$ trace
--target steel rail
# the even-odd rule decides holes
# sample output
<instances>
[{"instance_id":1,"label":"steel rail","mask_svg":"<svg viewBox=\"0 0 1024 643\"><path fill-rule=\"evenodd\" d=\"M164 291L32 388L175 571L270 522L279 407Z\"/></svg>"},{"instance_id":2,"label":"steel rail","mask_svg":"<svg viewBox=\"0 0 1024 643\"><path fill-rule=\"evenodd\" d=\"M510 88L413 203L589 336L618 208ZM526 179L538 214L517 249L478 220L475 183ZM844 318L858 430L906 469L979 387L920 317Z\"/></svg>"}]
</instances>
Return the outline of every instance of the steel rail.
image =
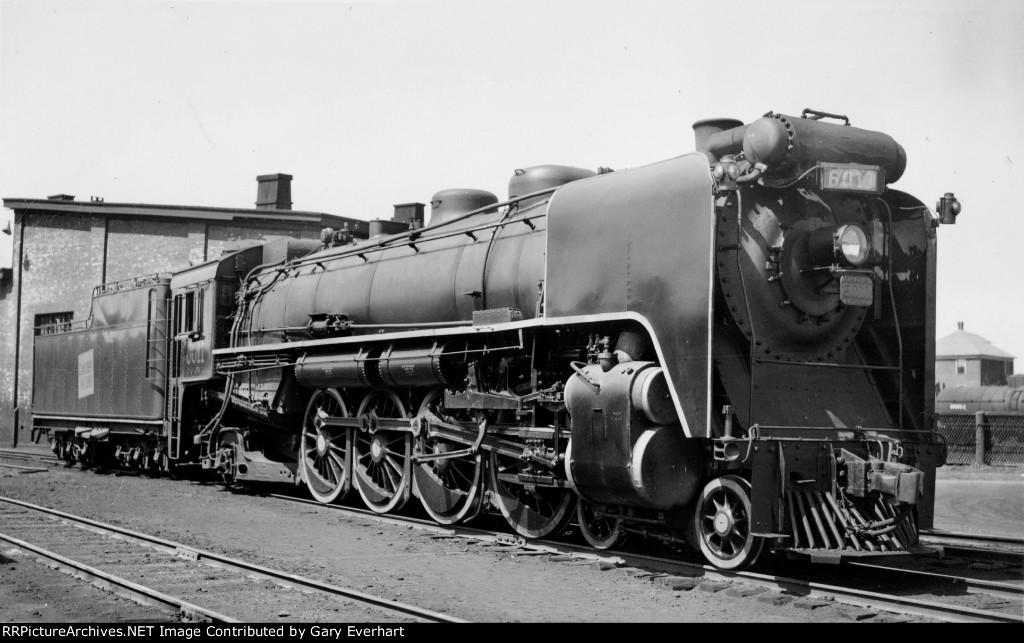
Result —
<instances>
[{"instance_id":1,"label":"steel rail","mask_svg":"<svg viewBox=\"0 0 1024 643\"><path fill-rule=\"evenodd\" d=\"M848 561L847 565L873 570L917 576L928 579L952 581L962 583L966 589L971 589L981 591L987 594L1010 600L1021 600L1024 596L1024 585L1016 585L1007 583L932 572L894 567L867 562L855 561Z\"/></svg>"},{"instance_id":2,"label":"steel rail","mask_svg":"<svg viewBox=\"0 0 1024 643\"><path fill-rule=\"evenodd\" d=\"M268 494L269 497L320 507L371 519L380 523L406 527L410 526L440 534L502 544L553 555L566 555L598 561L604 561L619 566L642 567L664 573L703 578L710 581L736 581L776 591L781 590L796 596L822 599L839 597L844 604L934 619L947 622L997 622L1020 623L1024 618L1018 615L947 604L748 571L732 572L705 565L640 554L617 551L612 556L590 547L541 539L528 541L521 537L491 530L461 526L444 526L426 520L377 514L372 511L338 505L327 505L310 500L278 494Z\"/></svg>"},{"instance_id":3,"label":"steel rail","mask_svg":"<svg viewBox=\"0 0 1024 643\"><path fill-rule=\"evenodd\" d=\"M17 548L31 553L46 560L73 575L84 578L93 584L146 605L172 608L175 612L183 614L191 620L198 620L217 623L240 623L241 621L142 585L133 582L63 556L6 534L0 532L0 540L6 541Z\"/></svg>"},{"instance_id":4,"label":"steel rail","mask_svg":"<svg viewBox=\"0 0 1024 643\"><path fill-rule=\"evenodd\" d=\"M54 454L48 450L45 452L0 448L0 458L11 459L25 461L41 461L49 463L59 463L62 461Z\"/></svg>"},{"instance_id":5,"label":"steel rail","mask_svg":"<svg viewBox=\"0 0 1024 643\"><path fill-rule=\"evenodd\" d=\"M172 541L97 521L11 498L0 496L0 501L25 508L141 541L180 556L247 573L257 575L292 586L300 587L347 598L359 602L432 622L455 623L468 622L455 617L346 588L336 586L316 580L228 557L216 553L187 546Z\"/></svg>"},{"instance_id":6,"label":"steel rail","mask_svg":"<svg viewBox=\"0 0 1024 643\"><path fill-rule=\"evenodd\" d=\"M691 576L701 576L709 580L740 581L772 589L781 589L796 595L815 597L842 596L844 603L955 622L989 621L1022 622L1022 618L1007 614L941 604L805 581L749 572L727 572L708 565L702 565L636 554L618 552L613 556L585 547L547 541L527 541L523 538L505 533L461 526L443 526L430 521L402 517L386 516L366 510L338 505L327 505L297 497L268 493L269 497L336 510L372 519L380 523L404 526L413 525L421 529L456 537L462 537L531 549L540 553L570 555L581 558L611 562L616 565L654 565L668 572ZM923 536L989 541L993 543L1020 544L1024 541L1008 537L954 533L937 530L921 530ZM43 507L44 511L60 513ZM13 502L9 499L0 497L4 501Z\"/></svg>"},{"instance_id":7,"label":"steel rail","mask_svg":"<svg viewBox=\"0 0 1024 643\"><path fill-rule=\"evenodd\" d=\"M677 561L646 555L617 552L617 556L630 566L652 566L667 570L672 570L687 576L700 576L708 580L739 581L773 590L781 590L800 597L821 598L840 597L843 603L871 609L879 609L951 622L999 622L1020 623L1024 620L1023 616L958 606L810 581L748 571L730 572L707 565Z\"/></svg>"},{"instance_id":8,"label":"steel rail","mask_svg":"<svg viewBox=\"0 0 1024 643\"><path fill-rule=\"evenodd\" d=\"M946 556L951 556L984 561L1000 562L1010 565L1021 565L1024 561L1024 551L1019 550L1009 551L996 548L978 547L959 545L942 544L937 546L941 546ZM928 544L933 544L931 540Z\"/></svg>"},{"instance_id":9,"label":"steel rail","mask_svg":"<svg viewBox=\"0 0 1024 643\"><path fill-rule=\"evenodd\" d=\"M702 576L710 580L738 580L768 589L781 590L803 597L822 598L840 597L841 602L869 609L877 609L918 616L949 622L996 622L1019 623L1024 622L1022 616L911 598L803 580L753 572L729 572L707 565L683 564L681 568L690 574L696 569L703 570ZM634 566L645 560L657 560L661 565L672 564L671 560L630 554L619 554Z\"/></svg>"},{"instance_id":10,"label":"steel rail","mask_svg":"<svg viewBox=\"0 0 1024 643\"><path fill-rule=\"evenodd\" d=\"M920 535L940 539L956 540L960 541L965 540L991 543L996 544L1006 544L1024 547L1024 538L1005 536L976 534L929 529L929 530L919 530Z\"/></svg>"},{"instance_id":11,"label":"steel rail","mask_svg":"<svg viewBox=\"0 0 1024 643\"><path fill-rule=\"evenodd\" d=\"M0 462L0 467L10 468L18 470L22 473L27 473L42 472L49 471L49 467L30 467L18 465L9 464Z\"/></svg>"},{"instance_id":12,"label":"steel rail","mask_svg":"<svg viewBox=\"0 0 1024 643\"><path fill-rule=\"evenodd\" d=\"M930 544L943 547L945 554L983 560L1001 561L1009 564L1019 564L1024 563L1024 540L1012 537L991 535L981 535L933 530L922 531L921 541Z\"/></svg>"}]
</instances>

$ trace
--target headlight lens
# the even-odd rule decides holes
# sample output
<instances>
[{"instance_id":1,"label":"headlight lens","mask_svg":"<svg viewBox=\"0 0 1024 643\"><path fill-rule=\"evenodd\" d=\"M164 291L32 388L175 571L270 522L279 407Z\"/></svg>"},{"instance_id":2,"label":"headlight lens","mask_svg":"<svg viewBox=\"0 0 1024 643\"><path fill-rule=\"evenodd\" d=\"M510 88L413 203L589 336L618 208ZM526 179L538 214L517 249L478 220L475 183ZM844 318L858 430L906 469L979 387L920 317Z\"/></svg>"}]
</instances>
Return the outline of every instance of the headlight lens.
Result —
<instances>
[{"instance_id":1,"label":"headlight lens","mask_svg":"<svg viewBox=\"0 0 1024 643\"><path fill-rule=\"evenodd\" d=\"M870 246L867 235L862 228L856 225L849 224L839 227L834 236L834 249L837 257L843 259L853 266L859 266L866 261L870 253Z\"/></svg>"}]
</instances>

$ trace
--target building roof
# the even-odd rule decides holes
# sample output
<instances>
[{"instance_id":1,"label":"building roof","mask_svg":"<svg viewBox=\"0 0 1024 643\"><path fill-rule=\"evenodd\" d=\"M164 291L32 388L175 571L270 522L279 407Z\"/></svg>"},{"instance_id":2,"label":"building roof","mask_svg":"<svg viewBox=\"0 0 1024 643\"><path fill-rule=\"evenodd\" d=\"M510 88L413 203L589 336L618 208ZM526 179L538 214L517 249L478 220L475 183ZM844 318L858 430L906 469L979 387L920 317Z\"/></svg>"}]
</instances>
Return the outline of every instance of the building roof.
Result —
<instances>
[{"instance_id":1,"label":"building roof","mask_svg":"<svg viewBox=\"0 0 1024 643\"><path fill-rule=\"evenodd\" d=\"M53 197L45 199L4 198L3 206L12 210L29 211L59 212L84 215L99 214L118 216L198 219L208 221L240 222L281 224L294 223L325 226L340 227L345 223L358 236L366 236L368 229L368 222L356 219L324 213L286 210L249 209L214 207L146 204L110 203L99 201L85 202Z\"/></svg>"},{"instance_id":2,"label":"building roof","mask_svg":"<svg viewBox=\"0 0 1024 643\"><path fill-rule=\"evenodd\" d=\"M963 322L958 322L958 331L936 340L936 359L966 358L970 357L1012 360L1014 356L994 346L987 340L980 336L963 330Z\"/></svg>"}]
</instances>

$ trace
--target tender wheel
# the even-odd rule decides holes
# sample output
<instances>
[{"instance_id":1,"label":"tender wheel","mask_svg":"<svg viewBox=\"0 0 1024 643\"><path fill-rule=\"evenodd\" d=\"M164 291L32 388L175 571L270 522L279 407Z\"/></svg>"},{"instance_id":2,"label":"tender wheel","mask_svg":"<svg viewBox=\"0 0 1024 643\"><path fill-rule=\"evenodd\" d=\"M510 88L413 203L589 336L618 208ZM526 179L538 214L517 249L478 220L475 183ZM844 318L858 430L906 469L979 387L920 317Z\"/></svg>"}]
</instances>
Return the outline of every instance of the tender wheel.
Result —
<instances>
[{"instance_id":1,"label":"tender wheel","mask_svg":"<svg viewBox=\"0 0 1024 643\"><path fill-rule=\"evenodd\" d=\"M491 452L488 469L492 499L513 529L523 537L538 538L559 533L567 526L573 515L573 503L576 497L575 492L570 487L528 487L518 482L516 475L527 465L519 459Z\"/></svg>"},{"instance_id":2,"label":"tender wheel","mask_svg":"<svg viewBox=\"0 0 1024 643\"><path fill-rule=\"evenodd\" d=\"M482 471L482 454L477 454L418 462L413 466L414 490L426 512L437 522L443 524L453 524L475 516L480 508ZM443 406L443 389L435 389L423 400L418 413L429 411L438 417L450 423L470 420L469 415L464 412L453 414L446 411ZM420 437L417 443L418 451L426 455L438 454L466 449L467 445L443 440Z\"/></svg>"},{"instance_id":3,"label":"tender wheel","mask_svg":"<svg viewBox=\"0 0 1024 643\"><path fill-rule=\"evenodd\" d=\"M764 539L752 536L750 518L751 513L750 486L745 479L734 476L725 476L713 480L704 487L694 517L696 535L701 551L712 564L723 569L740 569L754 565L763 548Z\"/></svg>"},{"instance_id":4,"label":"tender wheel","mask_svg":"<svg viewBox=\"0 0 1024 643\"><path fill-rule=\"evenodd\" d=\"M577 504L577 520L585 540L592 546L598 549L609 549L617 547L624 542L626 535L622 527L620 516L616 513L609 513L613 508L600 504L594 504L580 498Z\"/></svg>"},{"instance_id":5,"label":"tender wheel","mask_svg":"<svg viewBox=\"0 0 1024 643\"><path fill-rule=\"evenodd\" d=\"M53 445L51 449L64 463L66 467L72 467L77 461L77 449L72 439L62 436L54 439Z\"/></svg>"},{"instance_id":6,"label":"tender wheel","mask_svg":"<svg viewBox=\"0 0 1024 643\"><path fill-rule=\"evenodd\" d=\"M349 417L348 408L340 394L333 389L317 390L308 403L304 417L299 450L299 472L313 498L322 503L331 503L342 499L350 489L351 483L350 473L352 465L352 431L348 429L323 426L323 419L329 417Z\"/></svg>"},{"instance_id":7,"label":"tender wheel","mask_svg":"<svg viewBox=\"0 0 1024 643\"><path fill-rule=\"evenodd\" d=\"M235 466L241 441L241 437L236 430L223 430L217 438L216 466L215 471L225 486L231 487L235 482Z\"/></svg>"},{"instance_id":8,"label":"tender wheel","mask_svg":"<svg viewBox=\"0 0 1024 643\"><path fill-rule=\"evenodd\" d=\"M159 477L161 473L168 470L168 459L166 453L160 448L156 448L150 458L148 474L153 477Z\"/></svg>"},{"instance_id":9,"label":"tender wheel","mask_svg":"<svg viewBox=\"0 0 1024 643\"><path fill-rule=\"evenodd\" d=\"M399 510L409 498L411 491L412 468L411 464L412 436L410 432L381 430L361 430L355 432L353 469L355 483L360 495L369 508L376 513L385 513ZM379 418L408 418L407 413L400 399L393 391L378 390L370 393L364 398L358 409L357 417L372 414Z\"/></svg>"},{"instance_id":10,"label":"tender wheel","mask_svg":"<svg viewBox=\"0 0 1024 643\"><path fill-rule=\"evenodd\" d=\"M79 458L83 469L91 469L97 473L106 473L111 467L110 463L113 458L112 450L108 443L85 441L81 448L81 454Z\"/></svg>"}]
</instances>

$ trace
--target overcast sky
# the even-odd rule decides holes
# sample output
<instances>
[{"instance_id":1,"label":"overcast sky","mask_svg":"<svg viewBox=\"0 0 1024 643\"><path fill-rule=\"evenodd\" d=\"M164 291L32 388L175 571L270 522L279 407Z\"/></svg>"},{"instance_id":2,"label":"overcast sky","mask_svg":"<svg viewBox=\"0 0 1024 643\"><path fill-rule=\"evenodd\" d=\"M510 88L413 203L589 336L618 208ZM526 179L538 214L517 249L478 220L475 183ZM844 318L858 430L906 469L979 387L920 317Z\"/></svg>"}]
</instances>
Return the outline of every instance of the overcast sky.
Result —
<instances>
[{"instance_id":1,"label":"overcast sky","mask_svg":"<svg viewBox=\"0 0 1024 643\"><path fill-rule=\"evenodd\" d=\"M623 169L693 151L692 122L708 117L733 117L748 122L770 110L797 115L806 107L848 115L855 126L885 131L907 148L909 168L896 186L932 206L944 192L953 191L964 205L958 224L939 229L938 337L954 332L957 322L1019 358L1024 358L1020 191L1024 149L1024 3L1018 0L690 1L673 0L320 2L0 0L0 198L41 198L58 193L128 202L253 208L258 174L291 173L294 208L370 219L389 217L396 202L425 201L442 188L480 188L504 198L514 169L549 163Z\"/></svg>"}]
</instances>

